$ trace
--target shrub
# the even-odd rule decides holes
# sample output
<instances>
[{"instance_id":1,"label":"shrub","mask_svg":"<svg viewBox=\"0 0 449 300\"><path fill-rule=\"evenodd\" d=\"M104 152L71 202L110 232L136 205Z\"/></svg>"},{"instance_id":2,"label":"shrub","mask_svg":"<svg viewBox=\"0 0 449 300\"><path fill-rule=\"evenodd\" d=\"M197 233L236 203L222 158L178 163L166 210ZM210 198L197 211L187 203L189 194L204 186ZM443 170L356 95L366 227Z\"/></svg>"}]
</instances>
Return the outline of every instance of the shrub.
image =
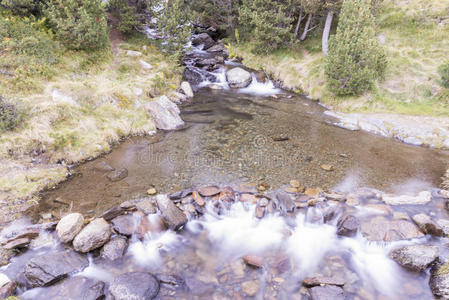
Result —
<instances>
[{"instance_id":1,"label":"shrub","mask_svg":"<svg viewBox=\"0 0 449 300\"><path fill-rule=\"evenodd\" d=\"M38 14L39 10L39 2L41 1L35 0L0 0L0 6L1 6L11 11L16 14L26 15L33 14Z\"/></svg>"},{"instance_id":2,"label":"shrub","mask_svg":"<svg viewBox=\"0 0 449 300\"><path fill-rule=\"evenodd\" d=\"M366 0L344 0L336 35L331 38L329 48L329 54L326 59L325 68L325 72L327 79L328 88L337 95L358 95L372 88L376 79L383 77L386 66L386 59L383 51L375 38L374 23L374 18L371 11L370 1Z\"/></svg>"},{"instance_id":3,"label":"shrub","mask_svg":"<svg viewBox=\"0 0 449 300\"><path fill-rule=\"evenodd\" d=\"M121 33L125 34L129 34L133 32L135 27L140 24L136 10L136 7L128 5L127 0L110 0L108 4L108 9L113 12L118 19L117 28Z\"/></svg>"},{"instance_id":4,"label":"shrub","mask_svg":"<svg viewBox=\"0 0 449 300\"><path fill-rule=\"evenodd\" d=\"M438 71L441 77L441 85L446 88L449 88L449 62L446 62L446 63L440 66Z\"/></svg>"},{"instance_id":5,"label":"shrub","mask_svg":"<svg viewBox=\"0 0 449 300\"><path fill-rule=\"evenodd\" d=\"M12 104L7 102L1 97L0 98L0 132L13 130L13 129L17 127L21 120L21 115L18 110L16 106Z\"/></svg>"},{"instance_id":6,"label":"shrub","mask_svg":"<svg viewBox=\"0 0 449 300\"><path fill-rule=\"evenodd\" d=\"M48 20L55 32L56 36L68 49L81 50L97 49L106 47L109 43L108 34L107 19L104 6L102 0L49 0L44 7L43 11Z\"/></svg>"}]
</instances>

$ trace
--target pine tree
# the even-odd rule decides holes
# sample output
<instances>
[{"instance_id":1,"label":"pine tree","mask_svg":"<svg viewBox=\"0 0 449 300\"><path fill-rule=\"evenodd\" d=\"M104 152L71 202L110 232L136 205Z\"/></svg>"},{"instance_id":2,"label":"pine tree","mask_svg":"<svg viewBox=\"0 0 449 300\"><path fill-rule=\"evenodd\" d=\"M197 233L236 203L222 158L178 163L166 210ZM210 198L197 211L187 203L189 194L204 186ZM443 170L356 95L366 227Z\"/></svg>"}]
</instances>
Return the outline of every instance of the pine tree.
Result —
<instances>
[{"instance_id":1,"label":"pine tree","mask_svg":"<svg viewBox=\"0 0 449 300\"><path fill-rule=\"evenodd\" d=\"M43 11L48 20L55 32L57 38L68 48L78 50L98 49L107 46L109 42L108 33L107 20L105 12L105 8L102 0L48 0L44 7Z\"/></svg>"},{"instance_id":2,"label":"pine tree","mask_svg":"<svg viewBox=\"0 0 449 300\"><path fill-rule=\"evenodd\" d=\"M375 38L374 19L371 10L370 0L344 0L336 35L331 38L329 48L329 54L326 59L325 70L327 77L328 88L337 95L355 95L360 94L373 87L375 80L383 76L386 65L385 55L383 51Z\"/></svg>"},{"instance_id":3,"label":"pine tree","mask_svg":"<svg viewBox=\"0 0 449 300\"><path fill-rule=\"evenodd\" d=\"M121 33L126 34L131 34L136 26L140 25L138 18L137 11L136 7L129 5L127 0L109 0L108 5L108 10L117 16L118 19L117 28Z\"/></svg>"},{"instance_id":4,"label":"pine tree","mask_svg":"<svg viewBox=\"0 0 449 300\"><path fill-rule=\"evenodd\" d=\"M255 49L258 52L263 52L267 53L272 50L277 48L287 43L291 40L291 22L292 20L288 13L292 6L291 1L246 0L244 0L240 9L239 25L249 27L243 32L252 32L255 39L259 44Z\"/></svg>"}]
</instances>

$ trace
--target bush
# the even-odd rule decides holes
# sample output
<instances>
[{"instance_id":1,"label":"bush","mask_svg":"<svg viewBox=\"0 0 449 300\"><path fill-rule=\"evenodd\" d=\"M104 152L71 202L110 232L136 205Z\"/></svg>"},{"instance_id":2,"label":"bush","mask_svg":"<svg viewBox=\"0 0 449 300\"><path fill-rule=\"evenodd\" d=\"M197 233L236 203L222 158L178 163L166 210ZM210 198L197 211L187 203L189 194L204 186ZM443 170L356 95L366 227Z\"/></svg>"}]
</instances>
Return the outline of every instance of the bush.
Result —
<instances>
[{"instance_id":1,"label":"bush","mask_svg":"<svg viewBox=\"0 0 449 300\"><path fill-rule=\"evenodd\" d=\"M0 98L0 132L8 131L12 130L17 127L21 120L21 115L18 111L17 107L14 105L5 101L1 96Z\"/></svg>"},{"instance_id":2,"label":"bush","mask_svg":"<svg viewBox=\"0 0 449 300\"><path fill-rule=\"evenodd\" d=\"M44 7L43 12L47 18L57 37L67 48L77 50L83 50L98 49L106 47L109 43L107 21L105 10L102 0L49 0Z\"/></svg>"},{"instance_id":3,"label":"bush","mask_svg":"<svg viewBox=\"0 0 449 300\"><path fill-rule=\"evenodd\" d=\"M386 59L385 54L375 38L374 25L374 18L372 14L370 2L366 0L344 0L336 35L331 38L329 48L329 54L326 60L325 68L325 72L327 79L328 88L337 95L358 95L372 88L376 79L383 77L386 66Z\"/></svg>"},{"instance_id":4,"label":"bush","mask_svg":"<svg viewBox=\"0 0 449 300\"><path fill-rule=\"evenodd\" d=\"M117 28L121 33L126 34L131 34L136 26L140 25L140 24L136 10L136 7L130 6L126 0L110 0L108 3L108 8L118 19Z\"/></svg>"},{"instance_id":5,"label":"bush","mask_svg":"<svg viewBox=\"0 0 449 300\"><path fill-rule=\"evenodd\" d=\"M39 1L37 0L0 0L0 6L1 6L11 11L16 14L26 15L33 14L38 14L39 10Z\"/></svg>"},{"instance_id":6,"label":"bush","mask_svg":"<svg viewBox=\"0 0 449 300\"><path fill-rule=\"evenodd\" d=\"M446 63L440 66L438 71L441 77L441 85L446 88L449 88L449 62L446 62Z\"/></svg>"}]
</instances>

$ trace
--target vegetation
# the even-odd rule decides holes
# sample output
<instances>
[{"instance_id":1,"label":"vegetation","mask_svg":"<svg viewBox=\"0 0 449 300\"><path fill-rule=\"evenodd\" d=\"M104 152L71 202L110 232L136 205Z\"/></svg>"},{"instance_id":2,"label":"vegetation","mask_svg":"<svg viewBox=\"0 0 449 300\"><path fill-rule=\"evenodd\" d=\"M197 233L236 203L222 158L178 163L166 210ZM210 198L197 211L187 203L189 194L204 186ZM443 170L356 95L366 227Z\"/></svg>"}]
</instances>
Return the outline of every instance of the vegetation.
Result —
<instances>
[{"instance_id":1,"label":"vegetation","mask_svg":"<svg viewBox=\"0 0 449 300\"><path fill-rule=\"evenodd\" d=\"M7 102L2 98L0 96L0 133L11 130L15 129L21 121L21 116L16 105Z\"/></svg>"},{"instance_id":2,"label":"vegetation","mask_svg":"<svg viewBox=\"0 0 449 300\"><path fill-rule=\"evenodd\" d=\"M441 85L446 88L449 88L449 62L447 62L439 67L439 73L441 77Z\"/></svg>"},{"instance_id":3,"label":"vegetation","mask_svg":"<svg viewBox=\"0 0 449 300\"><path fill-rule=\"evenodd\" d=\"M116 18L118 18L117 29L122 33L128 35L133 33L138 25L140 25L140 21L138 18L137 11L136 7L132 6L128 4L127 0L110 0L108 3L108 10L112 11Z\"/></svg>"},{"instance_id":4,"label":"vegetation","mask_svg":"<svg viewBox=\"0 0 449 300\"><path fill-rule=\"evenodd\" d=\"M358 95L373 87L375 80L382 77L384 73L386 65L385 55L379 45L375 38L374 25L374 18L371 12L370 3L364 0L345 0L343 6L336 35L331 39L329 53L325 63L325 72L329 89L337 95Z\"/></svg>"}]
</instances>

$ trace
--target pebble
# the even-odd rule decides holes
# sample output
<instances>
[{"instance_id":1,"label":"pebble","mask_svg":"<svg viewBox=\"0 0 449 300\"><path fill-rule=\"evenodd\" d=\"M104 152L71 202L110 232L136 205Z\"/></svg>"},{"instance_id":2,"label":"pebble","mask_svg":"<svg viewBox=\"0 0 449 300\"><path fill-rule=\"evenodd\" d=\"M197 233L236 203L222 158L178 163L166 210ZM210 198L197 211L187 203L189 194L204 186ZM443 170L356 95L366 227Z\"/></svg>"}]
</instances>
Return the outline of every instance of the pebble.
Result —
<instances>
[{"instance_id":1,"label":"pebble","mask_svg":"<svg viewBox=\"0 0 449 300\"><path fill-rule=\"evenodd\" d=\"M256 281L245 281L247 282L243 282L241 286L242 287L242 291L246 294L246 296L252 297L256 295L259 290L259 283Z\"/></svg>"},{"instance_id":2,"label":"pebble","mask_svg":"<svg viewBox=\"0 0 449 300\"><path fill-rule=\"evenodd\" d=\"M149 195L153 195L157 194L157 190L155 188L151 188L147 190L147 194Z\"/></svg>"}]
</instances>

